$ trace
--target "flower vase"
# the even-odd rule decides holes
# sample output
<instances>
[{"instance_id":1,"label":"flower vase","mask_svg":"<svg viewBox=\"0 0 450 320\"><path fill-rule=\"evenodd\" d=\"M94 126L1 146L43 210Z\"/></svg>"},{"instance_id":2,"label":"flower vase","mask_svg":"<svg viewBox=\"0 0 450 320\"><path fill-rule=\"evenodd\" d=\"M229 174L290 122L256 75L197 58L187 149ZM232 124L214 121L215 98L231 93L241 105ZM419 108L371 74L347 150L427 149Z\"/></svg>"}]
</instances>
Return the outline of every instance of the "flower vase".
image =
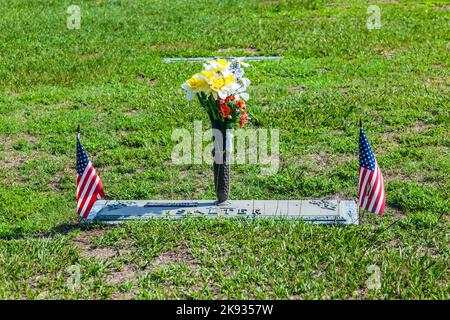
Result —
<instances>
[{"instance_id":1,"label":"flower vase","mask_svg":"<svg viewBox=\"0 0 450 320\"><path fill-rule=\"evenodd\" d=\"M230 180L231 176L230 171L230 158L232 147L232 134L230 129L227 130L226 125L224 121L211 119L213 138L213 148L212 152L213 158L214 183L217 200L217 204L220 205L227 204L230 192Z\"/></svg>"}]
</instances>

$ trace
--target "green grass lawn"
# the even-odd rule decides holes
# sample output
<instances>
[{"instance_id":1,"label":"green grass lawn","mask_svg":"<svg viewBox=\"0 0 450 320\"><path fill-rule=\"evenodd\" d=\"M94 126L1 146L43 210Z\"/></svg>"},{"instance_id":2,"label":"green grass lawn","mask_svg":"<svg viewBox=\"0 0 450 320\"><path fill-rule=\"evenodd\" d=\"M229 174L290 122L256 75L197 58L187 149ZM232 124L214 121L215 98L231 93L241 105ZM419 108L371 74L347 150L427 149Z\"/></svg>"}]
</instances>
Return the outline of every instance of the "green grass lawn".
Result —
<instances>
[{"instance_id":1,"label":"green grass lawn","mask_svg":"<svg viewBox=\"0 0 450 320\"><path fill-rule=\"evenodd\" d=\"M122 298L145 299L187 298L262 299L449 299L449 202L450 191L449 1L370 1L381 9L381 29L367 30L367 1L215 1L73 0L0 1L0 243L0 299ZM201 68L201 63L162 63L161 57L283 55L282 61L253 62L246 75L252 80L248 108L256 120L248 128L279 128L281 167L276 175L261 175L257 164L232 166L232 199L288 199L327 198L356 199L358 179L358 124L360 117L385 178L388 206L382 218L363 212L361 225L342 228L311 225L300 222L188 219L184 221L151 221L110 227L95 226L80 229L75 211L75 131L78 124L82 127L82 141L100 175L108 199L214 199L212 168L208 165L172 165L172 132L176 127L192 130L193 120L203 121L205 131L209 128L207 116L197 102L186 102L180 84ZM66 29L67 7L73 3L81 7L81 30ZM368 288L373 266L379 269L381 289ZM77 283L77 269L82 275Z\"/></svg>"}]
</instances>

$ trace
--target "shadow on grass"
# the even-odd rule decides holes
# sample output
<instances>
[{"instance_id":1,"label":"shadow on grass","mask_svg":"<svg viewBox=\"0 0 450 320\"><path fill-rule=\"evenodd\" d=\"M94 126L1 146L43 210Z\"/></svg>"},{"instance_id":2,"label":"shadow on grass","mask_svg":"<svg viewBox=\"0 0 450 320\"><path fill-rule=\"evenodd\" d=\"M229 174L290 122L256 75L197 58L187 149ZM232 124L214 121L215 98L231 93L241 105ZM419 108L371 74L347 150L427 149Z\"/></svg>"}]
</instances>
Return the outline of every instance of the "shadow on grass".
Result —
<instances>
[{"instance_id":1,"label":"shadow on grass","mask_svg":"<svg viewBox=\"0 0 450 320\"><path fill-rule=\"evenodd\" d=\"M19 240L29 238L41 239L48 238L52 238L57 235L62 235L64 236L76 230L86 231L100 228L111 227L110 225L106 225L98 223L88 224L81 224L76 221L60 224L51 228L51 229L45 232L21 232L20 228L15 230L10 230L4 234L0 234L0 240Z\"/></svg>"}]
</instances>

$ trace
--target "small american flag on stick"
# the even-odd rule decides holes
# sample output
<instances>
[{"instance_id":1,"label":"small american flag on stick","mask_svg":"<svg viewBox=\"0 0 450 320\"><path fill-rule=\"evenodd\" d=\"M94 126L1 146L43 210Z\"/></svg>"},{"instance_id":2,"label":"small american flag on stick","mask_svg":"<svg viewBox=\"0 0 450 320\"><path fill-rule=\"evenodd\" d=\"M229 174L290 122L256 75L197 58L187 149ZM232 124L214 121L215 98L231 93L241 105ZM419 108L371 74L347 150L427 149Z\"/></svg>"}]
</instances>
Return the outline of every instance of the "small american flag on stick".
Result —
<instances>
[{"instance_id":1,"label":"small american flag on stick","mask_svg":"<svg viewBox=\"0 0 450 320\"><path fill-rule=\"evenodd\" d=\"M85 219L88 217L93 205L98 198L104 198L104 192L102 187L102 183L86 153L79 139L80 134L78 129L77 136L77 182L76 180L77 193L76 197L77 201L77 212L79 216Z\"/></svg>"},{"instance_id":2,"label":"small american flag on stick","mask_svg":"<svg viewBox=\"0 0 450 320\"><path fill-rule=\"evenodd\" d=\"M359 207L366 210L382 216L385 206L386 198L382 173L378 165L367 138L361 124L360 125L359 152L359 190L358 194L359 200Z\"/></svg>"}]
</instances>

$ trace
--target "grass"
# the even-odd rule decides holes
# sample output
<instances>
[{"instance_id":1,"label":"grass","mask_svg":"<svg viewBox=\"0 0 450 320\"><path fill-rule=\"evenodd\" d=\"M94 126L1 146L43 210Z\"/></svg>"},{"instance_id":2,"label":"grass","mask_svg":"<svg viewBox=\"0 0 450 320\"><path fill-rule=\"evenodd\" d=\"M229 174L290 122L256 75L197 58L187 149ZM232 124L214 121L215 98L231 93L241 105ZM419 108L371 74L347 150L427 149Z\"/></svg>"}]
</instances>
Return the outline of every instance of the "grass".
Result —
<instances>
[{"instance_id":1,"label":"grass","mask_svg":"<svg viewBox=\"0 0 450 320\"><path fill-rule=\"evenodd\" d=\"M49 1L3 1L0 15L0 117L0 297L4 299L69 298L103 299L112 298L159 299L174 298L377 299L448 299L450 162L449 145L448 34L449 8L444 1L373 1L381 10L382 29L367 30L367 2L356 1L199 1L194 5L187 1ZM257 165L237 165L233 167L232 199L357 198L357 145L359 117L364 121L366 132L385 176L388 208L381 219L364 212L360 226L341 228L324 227L285 221L236 221L193 219L182 221L152 221L107 228L100 226L78 228L75 210L75 131L78 124L82 125L82 140L100 174L108 199L214 199L211 168L207 165L171 165L172 131L176 128L192 129L194 120L202 120L205 132L209 128L206 116L198 104L185 102L180 84L202 66L197 63L163 63L160 58L223 55L283 55L283 60L254 62L247 72L253 82L249 107L256 120L250 127L280 129L280 169L276 175L262 176ZM81 30L66 29L67 7L73 3L81 6ZM367 282L373 275L367 268L373 264L380 269L381 289L368 289ZM68 286L74 278L70 266L80 269L80 284L73 290Z\"/></svg>"}]
</instances>

